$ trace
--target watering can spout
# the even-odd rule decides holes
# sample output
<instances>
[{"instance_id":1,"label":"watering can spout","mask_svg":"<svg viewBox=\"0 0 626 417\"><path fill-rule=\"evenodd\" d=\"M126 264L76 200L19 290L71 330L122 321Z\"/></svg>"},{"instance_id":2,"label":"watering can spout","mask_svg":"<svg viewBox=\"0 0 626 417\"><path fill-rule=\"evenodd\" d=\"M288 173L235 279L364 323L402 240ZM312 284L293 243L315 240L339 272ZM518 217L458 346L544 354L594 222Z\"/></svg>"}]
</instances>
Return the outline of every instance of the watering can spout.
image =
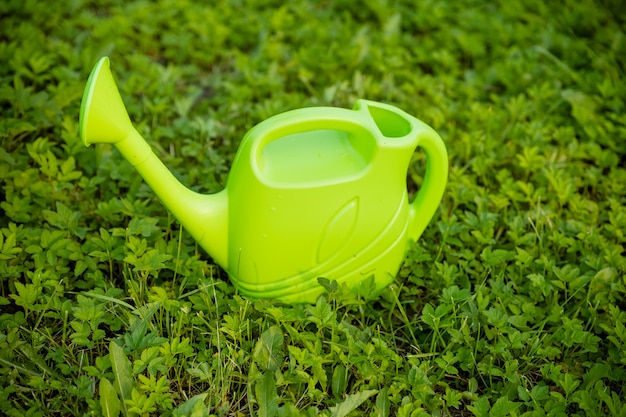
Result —
<instances>
[{"instance_id":1,"label":"watering can spout","mask_svg":"<svg viewBox=\"0 0 626 417\"><path fill-rule=\"evenodd\" d=\"M104 143L113 144L121 153L138 171L164 204L217 263L223 266L227 266L228 226L228 200L226 190L210 195L199 194L182 185L162 162L156 156L149 145L134 127L129 117L109 68L109 58L103 57L98 62L90 74L82 100L80 112L80 135L86 147L93 143Z\"/></svg>"}]
</instances>

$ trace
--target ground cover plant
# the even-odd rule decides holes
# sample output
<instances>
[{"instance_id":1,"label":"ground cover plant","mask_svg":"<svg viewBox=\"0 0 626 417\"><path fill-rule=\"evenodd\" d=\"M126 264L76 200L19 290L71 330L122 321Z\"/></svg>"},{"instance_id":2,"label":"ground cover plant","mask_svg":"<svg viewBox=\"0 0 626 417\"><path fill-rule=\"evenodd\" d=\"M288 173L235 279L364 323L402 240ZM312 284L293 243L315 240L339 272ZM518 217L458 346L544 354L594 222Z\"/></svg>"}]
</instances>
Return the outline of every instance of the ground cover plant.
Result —
<instances>
[{"instance_id":1,"label":"ground cover plant","mask_svg":"<svg viewBox=\"0 0 626 417\"><path fill-rule=\"evenodd\" d=\"M357 416L460 416L625 415L626 357L626 125L625 98L626 17L619 1L371 1L216 1L209 4L187 0L38 2L8 0L0 3L0 412L8 416L100 415L113 416ZM426 121L444 137L450 156L450 179L443 202L422 238L411 247L395 284L377 298L356 296L331 281L320 279L328 291L312 305L284 305L271 301L250 301L239 296L221 271L159 203L151 191L112 147L84 147L77 136L81 93L93 64L103 55L109 56L131 117L162 159L187 186L204 193L222 189L241 136L256 123L281 111L312 105L352 106L357 97L389 102ZM407 179L412 193L420 186L425 159L417 152Z\"/></svg>"}]
</instances>

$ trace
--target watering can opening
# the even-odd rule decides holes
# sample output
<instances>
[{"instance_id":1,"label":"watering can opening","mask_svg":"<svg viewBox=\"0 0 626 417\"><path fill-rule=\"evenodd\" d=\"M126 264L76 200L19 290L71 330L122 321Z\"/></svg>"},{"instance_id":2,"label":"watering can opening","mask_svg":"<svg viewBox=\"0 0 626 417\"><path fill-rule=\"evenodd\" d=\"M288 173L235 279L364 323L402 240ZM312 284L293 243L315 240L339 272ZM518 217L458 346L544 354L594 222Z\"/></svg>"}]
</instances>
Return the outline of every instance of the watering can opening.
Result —
<instances>
[{"instance_id":1,"label":"watering can opening","mask_svg":"<svg viewBox=\"0 0 626 417\"><path fill-rule=\"evenodd\" d=\"M264 180L277 186L297 186L318 185L342 182L349 178L355 178L362 174L368 167L376 150L375 141L369 136L355 137L355 132L331 129L318 129L288 134L267 144L262 150L257 159L259 170Z\"/></svg>"},{"instance_id":2,"label":"watering can opening","mask_svg":"<svg viewBox=\"0 0 626 417\"><path fill-rule=\"evenodd\" d=\"M385 136L391 138L397 138L407 136L411 131L411 126L408 120L407 120L397 113L374 105L369 104L366 106L370 115L381 133Z\"/></svg>"}]
</instances>

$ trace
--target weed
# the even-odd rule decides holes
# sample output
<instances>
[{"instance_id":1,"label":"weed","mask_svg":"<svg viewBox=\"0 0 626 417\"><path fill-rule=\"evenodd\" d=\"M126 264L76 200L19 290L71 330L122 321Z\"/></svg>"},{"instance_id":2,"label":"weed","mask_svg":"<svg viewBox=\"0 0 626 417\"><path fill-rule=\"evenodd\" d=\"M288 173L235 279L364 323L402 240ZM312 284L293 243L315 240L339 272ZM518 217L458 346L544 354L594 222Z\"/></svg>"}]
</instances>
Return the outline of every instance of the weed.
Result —
<instances>
[{"instance_id":1,"label":"weed","mask_svg":"<svg viewBox=\"0 0 626 417\"><path fill-rule=\"evenodd\" d=\"M626 220L625 15L616 1L508 2L439 1L305 2L216 1L210 7L190 0L170 1L41 2L8 0L0 4L0 262L0 414L11 416L77 415L264 416L625 415L626 359ZM438 212L420 240L410 247L396 281L377 298L367 297L373 282L365 282L359 295L320 277L326 292L312 305L291 305L240 298L224 274L171 217L128 163L111 146L85 148L77 135L80 100L88 73L101 55L112 57L128 110L165 164L192 190L209 193L223 189L239 141L253 124L282 111L313 105L351 106L357 97L390 102L431 124L445 139L451 159L449 184ZM417 153L407 176L411 193L422 183L424 158Z\"/></svg>"}]
</instances>

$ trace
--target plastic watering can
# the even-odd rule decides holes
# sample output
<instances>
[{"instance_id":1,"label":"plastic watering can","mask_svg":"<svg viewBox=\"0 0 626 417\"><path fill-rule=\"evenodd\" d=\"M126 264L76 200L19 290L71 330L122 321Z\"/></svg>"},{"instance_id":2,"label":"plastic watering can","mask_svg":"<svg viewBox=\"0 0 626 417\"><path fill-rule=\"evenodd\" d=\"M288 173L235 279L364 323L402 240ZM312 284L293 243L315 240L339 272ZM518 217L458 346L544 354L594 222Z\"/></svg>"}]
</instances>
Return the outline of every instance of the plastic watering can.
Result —
<instances>
[{"instance_id":1,"label":"plastic watering can","mask_svg":"<svg viewBox=\"0 0 626 417\"><path fill-rule=\"evenodd\" d=\"M171 212L206 251L226 272L241 294L251 299L272 298L288 302L313 302L323 291L316 278L321 277L343 283L357 292L363 281L372 276L378 292L391 283L398 272L409 242L417 240L432 217L443 195L448 173L447 153L443 141L433 129L417 119L390 105L359 99L352 110L328 107L303 108L276 115L256 125L244 136L234 160L225 189L212 195L199 194L183 186L163 164L132 125L110 71L108 58L103 56L93 69L86 86L80 110L80 133L85 144L110 142L135 167ZM422 147L428 159L423 184L413 201L409 203L406 185L407 170L416 147Z\"/></svg>"}]
</instances>

